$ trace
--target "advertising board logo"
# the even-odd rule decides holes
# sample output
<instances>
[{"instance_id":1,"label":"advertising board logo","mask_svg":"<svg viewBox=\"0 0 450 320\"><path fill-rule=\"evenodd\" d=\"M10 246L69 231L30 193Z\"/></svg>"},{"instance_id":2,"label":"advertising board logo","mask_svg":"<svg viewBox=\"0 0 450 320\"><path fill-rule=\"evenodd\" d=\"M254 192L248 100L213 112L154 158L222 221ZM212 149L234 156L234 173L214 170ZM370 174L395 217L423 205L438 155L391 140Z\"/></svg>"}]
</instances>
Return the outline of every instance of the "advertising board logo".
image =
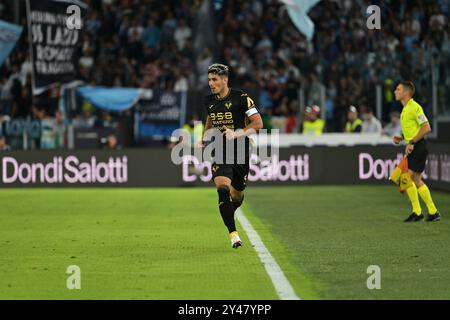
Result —
<instances>
[{"instance_id":1,"label":"advertising board logo","mask_svg":"<svg viewBox=\"0 0 450 320\"><path fill-rule=\"evenodd\" d=\"M93 155L89 161L85 162L80 161L76 156L70 155L65 157L59 156L53 157L52 161L46 163L40 162L19 162L16 158L9 156L2 157L1 166L2 172L1 176L3 184L11 184L15 183L30 184L36 183L49 184L56 184L67 183L71 184L80 183L85 184L98 183L102 184L107 183L120 184L128 182L128 160L126 156L118 157L114 158L110 157L107 162L100 161Z\"/></svg>"},{"instance_id":2,"label":"advertising board logo","mask_svg":"<svg viewBox=\"0 0 450 320\"><path fill-rule=\"evenodd\" d=\"M310 177L309 164L309 154L299 155L291 155L288 160L280 160L277 154L269 160L261 160L256 154L252 154L250 158L250 171L247 178L249 182L264 181L309 181ZM212 166L211 161L201 161L193 155L183 155L182 172L182 178L184 182L193 182L198 180L198 179L204 182L209 182L212 178L212 170L215 171L217 166Z\"/></svg>"}]
</instances>

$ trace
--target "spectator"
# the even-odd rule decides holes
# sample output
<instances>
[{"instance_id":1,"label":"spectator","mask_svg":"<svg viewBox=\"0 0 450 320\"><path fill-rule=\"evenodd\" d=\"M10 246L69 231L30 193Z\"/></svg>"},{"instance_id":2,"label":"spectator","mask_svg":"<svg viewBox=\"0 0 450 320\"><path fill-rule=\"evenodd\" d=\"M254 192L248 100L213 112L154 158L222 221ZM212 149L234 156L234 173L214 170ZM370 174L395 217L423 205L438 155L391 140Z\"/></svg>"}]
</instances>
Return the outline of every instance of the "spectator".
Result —
<instances>
[{"instance_id":1,"label":"spectator","mask_svg":"<svg viewBox=\"0 0 450 320\"><path fill-rule=\"evenodd\" d=\"M174 34L174 38L177 44L177 46L179 50L183 50L185 46L187 41L191 36L192 34L191 30L186 24L184 19L180 19L179 24Z\"/></svg>"},{"instance_id":2,"label":"spectator","mask_svg":"<svg viewBox=\"0 0 450 320\"><path fill-rule=\"evenodd\" d=\"M0 151L9 151L11 150L10 146L6 143L6 137L2 135L0 135Z\"/></svg>"},{"instance_id":3,"label":"spectator","mask_svg":"<svg viewBox=\"0 0 450 320\"><path fill-rule=\"evenodd\" d=\"M382 126L379 120L374 116L373 111L372 109L368 108L363 108L363 111L364 110L362 115L363 119L362 128L361 132L364 133L376 133L381 134L382 132Z\"/></svg>"},{"instance_id":4,"label":"spectator","mask_svg":"<svg viewBox=\"0 0 450 320\"><path fill-rule=\"evenodd\" d=\"M184 92L188 91L189 87L189 83L188 79L184 73L185 72L180 72L178 71L175 75L176 80L174 86L174 91L177 92Z\"/></svg>"},{"instance_id":5,"label":"spectator","mask_svg":"<svg viewBox=\"0 0 450 320\"><path fill-rule=\"evenodd\" d=\"M315 105L311 107L307 107L305 110L305 120L303 123L303 131L302 129L303 134L310 135L314 135L318 136L322 135L324 130L325 124L324 120L320 119L320 109L321 108L316 105Z\"/></svg>"},{"instance_id":6,"label":"spectator","mask_svg":"<svg viewBox=\"0 0 450 320\"><path fill-rule=\"evenodd\" d=\"M104 145L104 149L111 150L118 150L122 149L122 148L119 143L116 135L112 133L108 135L106 139L106 143Z\"/></svg>"},{"instance_id":7,"label":"spectator","mask_svg":"<svg viewBox=\"0 0 450 320\"><path fill-rule=\"evenodd\" d=\"M85 100L83 103L82 108L82 114L75 117L72 122L75 128L93 128L96 122L96 118L93 114L94 107L89 102Z\"/></svg>"},{"instance_id":8,"label":"spectator","mask_svg":"<svg viewBox=\"0 0 450 320\"><path fill-rule=\"evenodd\" d=\"M65 146L65 141L66 129L67 125L62 113L59 109L55 113L55 123L54 127L55 135L55 148L58 149L63 149Z\"/></svg>"},{"instance_id":9,"label":"spectator","mask_svg":"<svg viewBox=\"0 0 450 320\"><path fill-rule=\"evenodd\" d=\"M129 40L134 38L141 39L144 31L144 29L140 24L137 18L134 18L131 26L128 30L128 38Z\"/></svg>"},{"instance_id":10,"label":"spectator","mask_svg":"<svg viewBox=\"0 0 450 320\"><path fill-rule=\"evenodd\" d=\"M211 52L209 48L204 48L202 53L197 60L197 72L202 75L207 74L208 67L212 64L212 57ZM199 80L200 87L203 88L207 85L207 78L203 76Z\"/></svg>"},{"instance_id":11,"label":"spectator","mask_svg":"<svg viewBox=\"0 0 450 320\"><path fill-rule=\"evenodd\" d=\"M190 137L190 141L184 141L192 146L198 146L200 143L203 137L204 126L202 122L199 118L197 114L195 114L190 117L190 121L183 126L183 130L188 134L188 137Z\"/></svg>"},{"instance_id":12,"label":"spectator","mask_svg":"<svg viewBox=\"0 0 450 320\"><path fill-rule=\"evenodd\" d=\"M360 133L362 130L362 122L360 118L359 120L357 108L353 105L349 107L347 114L347 120L345 127L345 132L348 133Z\"/></svg>"},{"instance_id":13,"label":"spectator","mask_svg":"<svg viewBox=\"0 0 450 320\"><path fill-rule=\"evenodd\" d=\"M145 45L149 48L153 49L158 47L160 45L161 35L160 28L156 25L155 20L154 18L150 18L148 22L148 24L144 31L143 36L143 41Z\"/></svg>"},{"instance_id":14,"label":"spectator","mask_svg":"<svg viewBox=\"0 0 450 320\"><path fill-rule=\"evenodd\" d=\"M38 110L38 115L41 121L41 131L40 148L49 150L50 149L56 149L56 122L54 118L50 117L47 113L45 109Z\"/></svg>"},{"instance_id":15,"label":"spectator","mask_svg":"<svg viewBox=\"0 0 450 320\"><path fill-rule=\"evenodd\" d=\"M400 114L397 112L392 112L390 115L390 120L389 124L387 124L383 130L383 134L392 137L396 135L401 135L402 131L400 121Z\"/></svg>"}]
</instances>

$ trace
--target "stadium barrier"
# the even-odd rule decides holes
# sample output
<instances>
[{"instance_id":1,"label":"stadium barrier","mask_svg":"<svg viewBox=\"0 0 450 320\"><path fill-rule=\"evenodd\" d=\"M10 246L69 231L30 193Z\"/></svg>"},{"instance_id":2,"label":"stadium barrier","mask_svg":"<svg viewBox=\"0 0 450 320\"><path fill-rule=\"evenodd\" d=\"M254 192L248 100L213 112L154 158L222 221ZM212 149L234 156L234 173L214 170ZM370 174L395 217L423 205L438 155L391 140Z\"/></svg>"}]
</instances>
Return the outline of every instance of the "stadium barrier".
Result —
<instances>
[{"instance_id":1,"label":"stadium barrier","mask_svg":"<svg viewBox=\"0 0 450 320\"><path fill-rule=\"evenodd\" d=\"M0 157L0 187L147 187L212 186L210 163L200 161L193 155L184 155L182 165L174 165L171 160L171 150L162 148L152 149L96 150L81 150L52 152L48 151L21 151L3 152ZM330 147L325 146L280 148L279 153L268 160L259 161L256 154L252 155L252 161L248 178L250 185L321 185L376 184L387 184L389 175L402 155L403 147L383 145L377 146ZM427 183L433 188L450 191L450 145L430 144L430 152L425 173Z\"/></svg>"}]
</instances>

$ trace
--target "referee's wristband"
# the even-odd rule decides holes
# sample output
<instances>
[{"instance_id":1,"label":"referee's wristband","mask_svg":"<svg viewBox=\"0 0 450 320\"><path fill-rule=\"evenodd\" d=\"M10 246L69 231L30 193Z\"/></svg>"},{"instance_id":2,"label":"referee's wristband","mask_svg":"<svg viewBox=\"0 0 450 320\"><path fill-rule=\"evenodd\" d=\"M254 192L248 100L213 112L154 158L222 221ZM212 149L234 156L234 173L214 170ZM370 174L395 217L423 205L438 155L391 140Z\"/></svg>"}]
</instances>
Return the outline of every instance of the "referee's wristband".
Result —
<instances>
[{"instance_id":1,"label":"referee's wristband","mask_svg":"<svg viewBox=\"0 0 450 320\"><path fill-rule=\"evenodd\" d=\"M416 141L415 143L414 140L412 140L408 143L411 145L415 145Z\"/></svg>"}]
</instances>

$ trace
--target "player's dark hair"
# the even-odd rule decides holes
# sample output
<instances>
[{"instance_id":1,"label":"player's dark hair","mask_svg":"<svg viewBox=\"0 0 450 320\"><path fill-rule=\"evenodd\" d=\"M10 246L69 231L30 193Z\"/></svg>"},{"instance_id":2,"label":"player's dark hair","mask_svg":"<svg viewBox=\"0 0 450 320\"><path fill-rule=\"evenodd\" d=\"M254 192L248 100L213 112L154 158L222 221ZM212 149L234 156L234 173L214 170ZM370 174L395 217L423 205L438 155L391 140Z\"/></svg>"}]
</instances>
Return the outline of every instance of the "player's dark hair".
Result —
<instances>
[{"instance_id":1,"label":"player's dark hair","mask_svg":"<svg viewBox=\"0 0 450 320\"><path fill-rule=\"evenodd\" d=\"M405 81L400 81L400 83L398 84L400 84L406 88L410 91L412 96L414 95L415 91L415 86L413 82L409 80L403 80Z\"/></svg>"},{"instance_id":2,"label":"player's dark hair","mask_svg":"<svg viewBox=\"0 0 450 320\"><path fill-rule=\"evenodd\" d=\"M213 73L211 74L216 74L222 76L228 76L229 70L228 66L227 66L223 64L215 63L208 67L208 74Z\"/></svg>"}]
</instances>

